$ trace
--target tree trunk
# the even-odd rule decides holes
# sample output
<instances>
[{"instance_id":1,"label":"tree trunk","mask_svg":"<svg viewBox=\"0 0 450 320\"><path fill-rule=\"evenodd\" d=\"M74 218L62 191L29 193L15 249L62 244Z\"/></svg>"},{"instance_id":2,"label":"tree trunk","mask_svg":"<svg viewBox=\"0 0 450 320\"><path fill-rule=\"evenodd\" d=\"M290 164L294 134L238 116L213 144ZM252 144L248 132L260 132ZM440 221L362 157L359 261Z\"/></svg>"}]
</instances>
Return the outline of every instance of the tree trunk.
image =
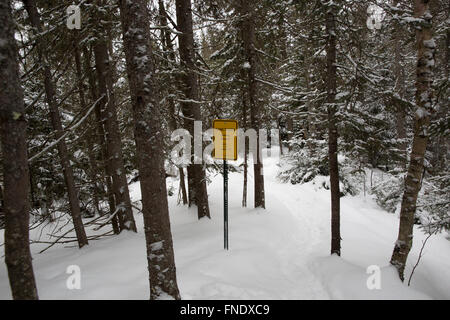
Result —
<instances>
[{"instance_id":1,"label":"tree trunk","mask_svg":"<svg viewBox=\"0 0 450 320\"><path fill-rule=\"evenodd\" d=\"M87 175L90 181L91 187L93 191L92 195L93 199L95 214L100 213L99 201L97 191L97 165L95 159L93 148L92 131L91 124L90 126L89 122L87 118L85 126L87 131L84 143L86 147L88 157L90 166L87 170ZM77 39L74 43L74 56L78 86L78 89L80 101L80 106L81 110L86 110L87 106L84 91L84 86L82 77L81 56L78 47Z\"/></svg>"},{"instance_id":2,"label":"tree trunk","mask_svg":"<svg viewBox=\"0 0 450 320\"><path fill-rule=\"evenodd\" d=\"M247 69L248 94L250 105L250 126L258 133L256 163L253 164L254 170L254 204L255 208L265 208L264 182L263 169L263 160L261 154L259 131L260 127L260 110L258 100L257 82L255 78L257 65L255 49L255 32L254 13L247 0L238 0L238 11L241 17L240 27L241 35L243 41L244 53L249 65Z\"/></svg>"},{"instance_id":3,"label":"tree trunk","mask_svg":"<svg viewBox=\"0 0 450 320\"><path fill-rule=\"evenodd\" d=\"M428 129L430 121L430 116L433 112L432 101L432 93L433 71L435 48L435 44L432 38L432 16L429 10L429 0L415 0L415 17L421 19L421 28L416 28L417 55L416 104L417 108L415 113L414 126L414 135L408 172L405 178L405 188L402 200L400 215L399 234L392 255L391 262L397 269L400 279L404 281L404 271L408 255L412 246L414 219L418 194L420 190L424 165L424 157L427 145L428 137Z\"/></svg>"},{"instance_id":4,"label":"tree trunk","mask_svg":"<svg viewBox=\"0 0 450 320\"><path fill-rule=\"evenodd\" d=\"M112 184L111 178L112 174L109 162L107 160L107 154L105 134L101 114L101 107L98 103L95 109L95 111L98 135L98 142L101 148L100 157L100 162L104 169L104 175L103 179L105 182L110 214L114 214L116 210L116 206ZM98 96L95 80L92 70L91 65L89 51L85 48L84 53L85 72L87 73L91 93L91 97L92 101L97 101L99 97ZM115 234L120 234L120 229L117 216L115 214L111 220L112 227Z\"/></svg>"},{"instance_id":5,"label":"tree trunk","mask_svg":"<svg viewBox=\"0 0 450 320\"><path fill-rule=\"evenodd\" d=\"M245 141L244 142L244 156L243 171L244 177L243 186L243 190L242 207L247 207L247 202L248 180L248 153L249 147L247 142L248 138L244 136ZM247 130L247 106L245 93L244 89L242 94L243 112L243 123L242 125L244 132Z\"/></svg>"},{"instance_id":6,"label":"tree trunk","mask_svg":"<svg viewBox=\"0 0 450 320\"><path fill-rule=\"evenodd\" d=\"M154 90L153 78L154 72L150 32L148 25L150 19L147 9L147 1L143 0L130 1L126 0L120 0L120 10L127 70L132 101L136 144L142 199L142 205L147 251L151 299L163 299L169 297L175 299L180 299L177 283L172 239L168 207L163 152L162 114Z\"/></svg>"},{"instance_id":7,"label":"tree trunk","mask_svg":"<svg viewBox=\"0 0 450 320\"><path fill-rule=\"evenodd\" d=\"M182 200L184 205L187 205L188 203L187 192L185 182L185 177L184 168L182 167L179 168L180 182L180 187L182 194Z\"/></svg>"},{"instance_id":8,"label":"tree trunk","mask_svg":"<svg viewBox=\"0 0 450 320\"><path fill-rule=\"evenodd\" d=\"M50 116L53 128L56 132L56 139L60 139L64 133L59 110L55 95L55 89L50 68L46 54L47 47L45 39L42 35L43 31L42 25L36 5L35 0L23 0L24 4L29 16L30 21L37 39L36 38L39 62L42 66L47 103L50 109ZM72 168L70 162L68 151L65 139L61 139L57 146L68 194L71 214L78 242L80 248L88 244L88 242L82 220L78 196L78 191L76 187Z\"/></svg>"},{"instance_id":9,"label":"tree trunk","mask_svg":"<svg viewBox=\"0 0 450 320\"><path fill-rule=\"evenodd\" d=\"M112 80L113 76L110 67L111 64L108 53L108 49L106 40L100 38L94 46L94 52L99 90L100 95L104 95L103 99L99 102L101 113L101 117L104 122L104 126L106 135L107 162L109 162L110 168L110 173L112 173L112 186L116 202L116 207L119 224L121 230L128 230L137 231L133 214L122 153L122 145L119 126L117 118L116 104Z\"/></svg>"},{"instance_id":10,"label":"tree trunk","mask_svg":"<svg viewBox=\"0 0 450 320\"><path fill-rule=\"evenodd\" d=\"M32 265L32 259L29 246L29 203L28 199L29 185L29 174L26 137L26 125L24 99L19 76L18 52L14 37L15 27L11 12L11 1L0 1L0 18L2 25L0 32L0 108L1 137L3 158L3 175L4 189L2 209L5 215L5 260L13 299L20 300L33 300L38 299L38 295Z\"/></svg>"},{"instance_id":11,"label":"tree trunk","mask_svg":"<svg viewBox=\"0 0 450 320\"><path fill-rule=\"evenodd\" d=\"M170 32L166 29L161 29L161 41L164 51L164 56L168 61L169 59L174 63L175 61L175 55L170 35ZM175 131L178 127L177 122L175 116L175 100L170 96L167 98L169 106L169 113L170 111L169 120L170 130ZM185 176L183 167L179 167L180 184L180 188L182 193L182 200L184 205L188 204L187 194L185 182ZM168 27L166 15L167 14L162 0L158 0L159 7L160 23L162 27ZM169 62L167 62L165 66L169 66ZM177 79L174 81L178 83Z\"/></svg>"},{"instance_id":12,"label":"tree trunk","mask_svg":"<svg viewBox=\"0 0 450 320\"><path fill-rule=\"evenodd\" d=\"M192 19L191 0L176 0L176 10L178 31L183 33L178 35L179 39L179 46L180 58L182 65L184 71L182 75L182 90L186 99L191 101L181 103L182 110L185 117L185 125L190 133L192 138L194 138L194 121L202 121L199 99L199 89L198 80L195 71L195 58ZM198 212L198 218L210 217L205 171L202 164L194 164L194 155L191 156L192 162L188 167L189 199L197 204ZM194 139L192 139L192 147L194 144ZM195 150L194 146L191 150Z\"/></svg>"},{"instance_id":13,"label":"tree trunk","mask_svg":"<svg viewBox=\"0 0 450 320\"><path fill-rule=\"evenodd\" d=\"M335 5L331 4L326 7L326 22L327 44L326 50L327 72L327 77L326 81L327 89L328 119L328 144L330 184L331 198L331 254L336 254L340 256L341 252L340 219L340 199L339 180L338 157L338 150L337 146L338 134L336 123L336 116L337 108L335 104L335 100L337 89L336 47L336 33L335 10Z\"/></svg>"}]
</instances>

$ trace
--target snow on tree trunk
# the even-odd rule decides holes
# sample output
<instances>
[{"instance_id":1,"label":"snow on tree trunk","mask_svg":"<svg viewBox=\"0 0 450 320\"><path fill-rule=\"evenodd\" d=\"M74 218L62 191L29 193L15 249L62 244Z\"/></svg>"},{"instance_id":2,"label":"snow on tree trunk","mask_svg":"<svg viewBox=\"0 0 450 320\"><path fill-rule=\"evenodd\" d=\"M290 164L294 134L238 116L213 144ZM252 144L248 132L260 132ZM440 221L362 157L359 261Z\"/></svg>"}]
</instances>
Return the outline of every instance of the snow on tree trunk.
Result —
<instances>
[{"instance_id":1,"label":"snow on tree trunk","mask_svg":"<svg viewBox=\"0 0 450 320\"><path fill-rule=\"evenodd\" d=\"M113 214L116 210L116 206L112 184L112 172L110 162L106 161L107 157L107 153L105 135L101 113L101 104L96 104L95 114L98 143L101 147L100 154L100 161L101 165L104 169L103 179L105 182L109 208L110 213ZM98 96L96 83L94 74L93 73L91 65L91 56L89 51L85 48L84 53L84 65L85 71L88 77L89 87L92 101L97 101L99 97ZM117 216L116 214L111 220L114 234L120 234L120 229Z\"/></svg>"},{"instance_id":2,"label":"snow on tree trunk","mask_svg":"<svg viewBox=\"0 0 450 320\"><path fill-rule=\"evenodd\" d=\"M255 130L258 134L257 149L257 154L256 156L257 162L254 166L254 208L265 208L265 193L264 188L263 161L261 153L259 132L260 126L260 110L258 100L258 91L256 79L256 72L257 62L255 50L255 29L254 12L248 1L244 0L237 0L237 8L241 19L239 26L243 43L244 54L247 60L246 65L248 90L248 94L250 105L250 122L251 128Z\"/></svg>"},{"instance_id":3,"label":"snow on tree trunk","mask_svg":"<svg viewBox=\"0 0 450 320\"><path fill-rule=\"evenodd\" d=\"M110 167L110 172L112 175L112 188L115 196L116 206L119 210L117 214L120 230L131 230L136 232L136 227L133 215L126 174L123 159L120 132L117 116L116 104L112 80L111 62L109 57L107 43L105 39L99 39L94 47L94 54L95 58L99 91L103 98L100 102L101 118L104 124L106 139L107 162Z\"/></svg>"},{"instance_id":4,"label":"snow on tree trunk","mask_svg":"<svg viewBox=\"0 0 450 320\"><path fill-rule=\"evenodd\" d=\"M402 200L400 215L399 234L393 252L391 260L391 264L397 268L400 279L404 281L404 271L408 255L412 246L414 219L418 194L420 190L424 164L424 157L429 136L428 129L430 121L430 116L433 112L432 99L432 91L433 73L435 50L435 43L432 37L432 16L429 9L429 1L423 0L415 0L415 16L419 21L416 30L417 52L416 104L416 109L414 123L414 135L408 171L405 180L405 189Z\"/></svg>"},{"instance_id":5,"label":"snow on tree trunk","mask_svg":"<svg viewBox=\"0 0 450 320\"><path fill-rule=\"evenodd\" d=\"M327 44L326 48L327 74L326 84L327 88L328 120L328 149L330 182L331 202L331 254L341 255L340 216L340 198L339 181L338 158L338 150L337 145L338 135L336 123L336 116L337 108L335 102L337 87L336 48L336 27L335 4L331 3L326 7L326 22Z\"/></svg>"},{"instance_id":6,"label":"snow on tree trunk","mask_svg":"<svg viewBox=\"0 0 450 320\"><path fill-rule=\"evenodd\" d=\"M95 214L100 213L100 208L99 199L97 191L97 186L98 168L97 163L95 158L93 134L92 126L90 125L89 121L86 121L84 126L85 126L87 133L85 138L83 142L86 148L89 161L89 168L86 170L89 177L90 182L92 190L93 203L95 212ZM73 52L75 63L75 67L78 86L78 90L80 102L80 106L81 110L86 110L87 106L86 99L84 91L84 86L82 74L81 55L78 47L79 45L77 40L74 40L74 52Z\"/></svg>"},{"instance_id":7,"label":"snow on tree trunk","mask_svg":"<svg viewBox=\"0 0 450 320\"><path fill-rule=\"evenodd\" d=\"M182 83L182 90L187 101L181 102L181 107L183 112L185 125L191 136L194 137L194 121L202 121L199 99L199 86L197 76L195 72L195 57L192 21L191 0L176 0L176 6L177 23L178 31L183 33L178 35L179 41L179 48L180 58L183 70L181 77ZM205 169L202 164L194 164L193 161L188 167L189 198L191 202L196 203L198 210L198 218L210 217L207 190ZM193 146L191 150L196 150ZM194 143L194 138L191 142Z\"/></svg>"},{"instance_id":8,"label":"snow on tree trunk","mask_svg":"<svg viewBox=\"0 0 450 320\"><path fill-rule=\"evenodd\" d=\"M247 142L247 137L244 137L245 141L244 153L243 174L244 175L243 180L243 190L242 207L247 207L247 203L248 183L248 153L249 147ZM243 116L242 127L244 131L244 133L247 129L247 107L246 94L245 90L242 90L242 96Z\"/></svg>"},{"instance_id":9,"label":"snow on tree trunk","mask_svg":"<svg viewBox=\"0 0 450 320\"><path fill-rule=\"evenodd\" d=\"M13 299L38 299L38 295L33 271L31 255L29 245L29 203L28 199L29 185L29 174L26 137L27 122L25 118L25 110L23 96L23 90L19 79L18 52L14 37L14 22L12 18L10 1L0 1L0 19L2 23L0 30L0 110L1 138L3 158L3 165L4 203L3 208L5 216L5 260Z\"/></svg>"},{"instance_id":10,"label":"snow on tree trunk","mask_svg":"<svg viewBox=\"0 0 450 320\"><path fill-rule=\"evenodd\" d=\"M52 125L56 133L56 139L58 140L64 135L64 129L62 125L60 112L56 98L55 85L53 82L52 75L46 52L48 48L44 36L38 36L43 33L42 23L37 9L35 0L24 0L25 9L27 10L34 33L37 36L36 41L38 53L39 63L42 67L46 97L46 100L50 110L50 116ZM65 139L61 139L57 145L58 152L63 170L64 177L67 188L71 214L78 242L80 248L88 244L87 238L81 216L80 206L78 196L78 191L75 185L73 170L70 163L69 155Z\"/></svg>"},{"instance_id":11,"label":"snow on tree trunk","mask_svg":"<svg viewBox=\"0 0 450 320\"><path fill-rule=\"evenodd\" d=\"M142 206L147 252L151 299L163 299L167 298L180 299L177 283L172 239L168 207L164 165L162 119L161 111L154 89L154 67L152 61L151 35L148 26L150 19L147 9L147 1L143 0L130 1L126 0L120 0L120 10L127 70L131 94L138 165L142 197Z\"/></svg>"},{"instance_id":12,"label":"snow on tree trunk","mask_svg":"<svg viewBox=\"0 0 450 320\"><path fill-rule=\"evenodd\" d=\"M161 29L161 42L164 50L163 55L165 59L163 62L166 66L170 66L170 61L175 62L176 60L175 54L170 34L168 30L167 14L162 0L159 0L158 3L159 8L160 22L161 26L166 27L165 29ZM172 96L167 97L169 108L169 122L170 130L174 131L179 128L176 120L176 109L175 102ZM178 169L180 178L180 188L182 195L182 200L184 205L188 205L188 199L186 187L185 182L185 178L184 169L181 165ZM176 85L179 85L177 79L175 78Z\"/></svg>"}]
</instances>

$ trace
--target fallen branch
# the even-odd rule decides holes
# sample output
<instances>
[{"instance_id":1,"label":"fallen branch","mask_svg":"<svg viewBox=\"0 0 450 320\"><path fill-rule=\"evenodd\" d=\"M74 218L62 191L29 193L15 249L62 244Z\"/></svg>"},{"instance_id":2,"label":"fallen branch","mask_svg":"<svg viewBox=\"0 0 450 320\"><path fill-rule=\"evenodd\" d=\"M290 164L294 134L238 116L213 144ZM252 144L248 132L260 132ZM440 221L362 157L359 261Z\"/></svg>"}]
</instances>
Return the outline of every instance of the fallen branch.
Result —
<instances>
[{"instance_id":1,"label":"fallen branch","mask_svg":"<svg viewBox=\"0 0 450 320\"><path fill-rule=\"evenodd\" d=\"M106 225L116 216L120 209L122 209L122 207L120 206L118 206L113 214L110 215L106 221L102 223L97 227L92 230L97 231ZM91 223L93 222L92 220Z\"/></svg>"},{"instance_id":2,"label":"fallen branch","mask_svg":"<svg viewBox=\"0 0 450 320\"><path fill-rule=\"evenodd\" d=\"M422 243L422 246L419 255L418 259L412 270L411 274L408 281L408 286L410 286L411 280L415 270L417 267L423 255L423 251L428 240L434 233L430 233Z\"/></svg>"},{"instance_id":3,"label":"fallen branch","mask_svg":"<svg viewBox=\"0 0 450 320\"><path fill-rule=\"evenodd\" d=\"M111 230L99 235L90 236L86 238L89 240L97 240L102 237L105 236L115 235L114 234L112 230ZM77 242L78 241L75 236L74 239L69 240L71 237L66 237L67 240L62 241L58 241L58 243L62 244L67 243ZM33 241L30 243L34 244L38 243L43 244L54 244L54 242L48 241ZM42 251L38 253L41 253L45 250ZM48 248L44 249L47 250L47 249Z\"/></svg>"}]
</instances>

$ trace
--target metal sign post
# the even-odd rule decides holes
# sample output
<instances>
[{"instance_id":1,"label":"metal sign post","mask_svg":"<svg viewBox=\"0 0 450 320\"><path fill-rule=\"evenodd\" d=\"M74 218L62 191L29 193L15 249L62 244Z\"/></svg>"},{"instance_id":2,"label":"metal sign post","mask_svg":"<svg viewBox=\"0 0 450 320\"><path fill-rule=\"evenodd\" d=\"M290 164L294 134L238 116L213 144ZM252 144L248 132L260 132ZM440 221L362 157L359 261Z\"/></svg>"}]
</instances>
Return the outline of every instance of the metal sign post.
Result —
<instances>
[{"instance_id":1,"label":"metal sign post","mask_svg":"<svg viewBox=\"0 0 450 320\"><path fill-rule=\"evenodd\" d=\"M224 249L228 250L229 248L228 233L228 167L227 162L225 159L223 162L223 171L224 191Z\"/></svg>"},{"instance_id":2,"label":"metal sign post","mask_svg":"<svg viewBox=\"0 0 450 320\"><path fill-rule=\"evenodd\" d=\"M223 160L223 171L224 193L224 249L229 250L228 219L228 167L227 160L237 160L237 134L238 124L236 120L214 120L213 127L216 131L213 138L214 140L214 147L213 158Z\"/></svg>"}]
</instances>

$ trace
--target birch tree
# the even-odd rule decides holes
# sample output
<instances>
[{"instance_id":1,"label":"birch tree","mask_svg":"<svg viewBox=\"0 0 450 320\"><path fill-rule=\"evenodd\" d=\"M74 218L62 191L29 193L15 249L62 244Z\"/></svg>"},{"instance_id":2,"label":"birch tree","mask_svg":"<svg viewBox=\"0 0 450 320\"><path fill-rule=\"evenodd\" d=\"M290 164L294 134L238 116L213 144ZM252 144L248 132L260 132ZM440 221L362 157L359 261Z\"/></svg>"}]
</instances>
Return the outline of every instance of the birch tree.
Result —
<instances>
[{"instance_id":1,"label":"birch tree","mask_svg":"<svg viewBox=\"0 0 450 320\"><path fill-rule=\"evenodd\" d=\"M433 112L433 94L432 90L435 49L435 43L432 34L432 15L429 7L430 5L428 0L415 0L414 5L414 15L417 20L416 31L417 54L416 81L416 94L415 98L416 106L416 110L414 116L414 134L409 166L405 179L405 187L401 205L399 231L391 259L391 264L395 266L402 281L404 280L404 272L407 258L412 246L413 237L414 217L416 210L416 203L421 186L421 182L423 177L424 157L429 136L429 130L430 117Z\"/></svg>"}]
</instances>

